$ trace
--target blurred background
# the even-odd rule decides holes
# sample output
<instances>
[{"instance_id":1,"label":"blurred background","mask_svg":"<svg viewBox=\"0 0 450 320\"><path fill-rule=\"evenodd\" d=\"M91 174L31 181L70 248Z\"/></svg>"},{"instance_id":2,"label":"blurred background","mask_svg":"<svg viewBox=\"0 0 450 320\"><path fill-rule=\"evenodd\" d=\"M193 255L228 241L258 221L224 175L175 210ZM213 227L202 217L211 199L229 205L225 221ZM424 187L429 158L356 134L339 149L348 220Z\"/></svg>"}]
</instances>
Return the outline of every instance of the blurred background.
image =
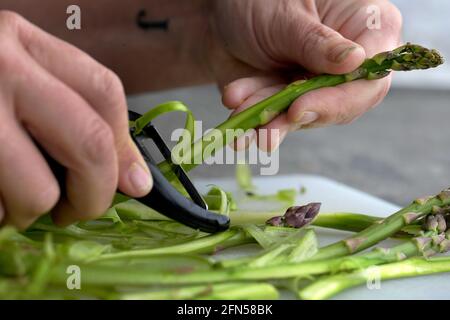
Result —
<instances>
[{"instance_id":1,"label":"blurred background","mask_svg":"<svg viewBox=\"0 0 450 320\"><path fill-rule=\"evenodd\" d=\"M434 193L450 185L450 62L435 70L405 74L395 76L392 90L382 104L351 125L321 129L302 131L290 134L280 148L280 174L299 173L321 175L338 181L400 205L405 205L416 197ZM402 12L404 19L404 40L439 49L446 58L450 57L449 26L450 1L428 0L425 8L422 0L393 0ZM132 109L144 111L150 107L168 100L181 100L191 107L197 119L202 119L204 128L211 128L226 119L230 113L221 105L219 92L215 86L202 86L129 97L129 104ZM234 176L234 167L229 165L204 166L194 169L190 176L211 178L230 176ZM184 118L168 116L157 120L158 126L167 139L172 129L183 124Z\"/></svg>"}]
</instances>

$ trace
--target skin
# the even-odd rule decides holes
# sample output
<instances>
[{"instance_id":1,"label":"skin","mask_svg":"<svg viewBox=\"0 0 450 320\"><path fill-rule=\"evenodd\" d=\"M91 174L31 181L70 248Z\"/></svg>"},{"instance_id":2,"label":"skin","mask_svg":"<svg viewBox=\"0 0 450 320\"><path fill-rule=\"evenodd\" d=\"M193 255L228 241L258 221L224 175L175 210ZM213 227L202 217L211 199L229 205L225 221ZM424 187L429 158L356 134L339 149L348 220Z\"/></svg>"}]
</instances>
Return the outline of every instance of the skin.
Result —
<instances>
[{"instance_id":1,"label":"skin","mask_svg":"<svg viewBox=\"0 0 450 320\"><path fill-rule=\"evenodd\" d=\"M51 210L55 222L64 225L75 221L96 218L107 209L117 188L133 197L144 196L151 188L151 175L128 135L126 94L189 85L216 82L223 93L223 105L237 112L274 93L291 81L319 73L344 73L354 69L368 56L398 46L402 15L386 0L303 0L195 0L191 1L175 0L91 1L41 0L38 8L30 5L28 0L0 0L0 122L0 141L2 148L0 155L0 221L22 228L29 226L37 217ZM350 122L380 102L388 92L390 78L370 83L360 81L310 92L296 100L287 112L264 127L271 130L268 141L258 138L259 147L268 151L276 148L289 131ZM36 143L55 159L67 168L66 193L62 194L54 177ZM135 21L137 12L146 9L148 21L169 19L169 30L145 30L138 28ZM71 4L80 5L82 12L82 30L66 29L66 9ZM381 30L368 30L366 7L375 4L381 11Z\"/></svg>"},{"instance_id":2,"label":"skin","mask_svg":"<svg viewBox=\"0 0 450 320\"><path fill-rule=\"evenodd\" d=\"M401 14L390 2L382 0L356 0L338 1L328 0L282 1L260 0L241 1L237 0L216 1L216 17L215 39L221 39L214 43L214 47L218 47L216 55L226 62L215 64L218 82L223 85L223 104L236 113L273 94L293 80L307 78L312 75L322 73L340 74L350 72L361 64L366 57L370 57L379 52L393 49L399 45L402 20ZM391 77L372 83L361 81L311 92L301 97L294 102L287 113L281 115L262 128L270 130L268 136L273 136L272 140L266 141L258 138L259 147L264 150L276 149L289 131L339 124L348 124L378 104L386 95L389 89ZM369 16L365 9L372 4L380 8L381 30L368 30L366 22ZM226 19L234 11L235 19ZM220 69L224 65L228 68L227 73ZM253 12L252 19L247 18L249 12ZM247 146L248 142L240 145Z\"/></svg>"}]
</instances>

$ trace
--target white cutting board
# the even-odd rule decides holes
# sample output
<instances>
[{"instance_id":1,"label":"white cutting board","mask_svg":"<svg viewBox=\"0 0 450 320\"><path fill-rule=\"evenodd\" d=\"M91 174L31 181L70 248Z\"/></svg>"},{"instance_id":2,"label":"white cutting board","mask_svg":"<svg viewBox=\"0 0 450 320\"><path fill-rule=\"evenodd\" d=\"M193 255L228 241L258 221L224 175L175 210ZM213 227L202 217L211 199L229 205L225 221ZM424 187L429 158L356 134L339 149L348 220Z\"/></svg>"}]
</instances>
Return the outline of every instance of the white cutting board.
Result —
<instances>
[{"instance_id":1,"label":"white cutting board","mask_svg":"<svg viewBox=\"0 0 450 320\"><path fill-rule=\"evenodd\" d=\"M321 212L347 212L362 213L376 216L385 217L397 211L400 207L337 182L319 176L307 175L291 175L287 176L256 177L253 181L259 194L272 194L281 189L306 187L306 193L298 196L298 205L312 202L322 202ZM364 286L348 290L336 296L334 299L450 299L450 274L442 274L406 279L393 280L381 282L379 289L370 289ZM236 193L238 189L235 180L230 178L208 180L196 180L196 185L200 191L204 192L209 189L208 185L213 184L233 193ZM318 236L321 246L345 238L349 233L318 228ZM250 245L243 249L229 249L226 255L230 257L253 251L255 247ZM381 244L386 247L394 245L394 241L386 241Z\"/></svg>"}]
</instances>

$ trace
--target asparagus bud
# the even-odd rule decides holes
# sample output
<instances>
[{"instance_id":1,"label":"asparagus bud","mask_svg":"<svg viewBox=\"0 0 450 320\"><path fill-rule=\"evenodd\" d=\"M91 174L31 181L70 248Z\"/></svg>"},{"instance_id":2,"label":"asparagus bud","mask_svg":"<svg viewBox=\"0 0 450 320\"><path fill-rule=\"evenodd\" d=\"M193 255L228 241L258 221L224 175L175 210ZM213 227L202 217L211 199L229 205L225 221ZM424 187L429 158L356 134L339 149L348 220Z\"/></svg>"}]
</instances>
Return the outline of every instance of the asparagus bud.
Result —
<instances>
[{"instance_id":1,"label":"asparagus bud","mask_svg":"<svg viewBox=\"0 0 450 320\"><path fill-rule=\"evenodd\" d=\"M285 221L286 225L291 227L298 228L302 227L310 223L315 217L318 213L320 209L321 203L312 203L307 205L303 206L292 207L287 210L284 216Z\"/></svg>"},{"instance_id":2,"label":"asparagus bud","mask_svg":"<svg viewBox=\"0 0 450 320\"><path fill-rule=\"evenodd\" d=\"M371 80L383 78L390 74L390 71L406 71L427 69L436 67L442 64L445 61L438 51L413 44L409 43L394 50L380 53L376 55L371 59L367 59L362 66L346 76L346 81L352 81L358 79L366 79Z\"/></svg>"},{"instance_id":3,"label":"asparagus bud","mask_svg":"<svg viewBox=\"0 0 450 320\"><path fill-rule=\"evenodd\" d=\"M445 215L439 214L437 216L436 214L437 224L438 222L437 231L440 232L445 232L447 228L446 220L444 216Z\"/></svg>"},{"instance_id":4,"label":"asparagus bud","mask_svg":"<svg viewBox=\"0 0 450 320\"><path fill-rule=\"evenodd\" d=\"M437 231L438 227L438 221L436 216L435 216L429 215L431 216L427 216L424 226L425 230L430 231Z\"/></svg>"},{"instance_id":5,"label":"asparagus bud","mask_svg":"<svg viewBox=\"0 0 450 320\"><path fill-rule=\"evenodd\" d=\"M275 216L266 221L267 226L268 225L275 226L279 227L284 226L283 216Z\"/></svg>"},{"instance_id":6,"label":"asparagus bud","mask_svg":"<svg viewBox=\"0 0 450 320\"><path fill-rule=\"evenodd\" d=\"M283 216L277 216L270 219L266 221L266 224L274 226L283 226L296 228L300 228L305 226L312 222L312 221L316 216L319 212L321 204L319 203L311 203L304 206L296 206L288 208L286 212Z\"/></svg>"}]
</instances>

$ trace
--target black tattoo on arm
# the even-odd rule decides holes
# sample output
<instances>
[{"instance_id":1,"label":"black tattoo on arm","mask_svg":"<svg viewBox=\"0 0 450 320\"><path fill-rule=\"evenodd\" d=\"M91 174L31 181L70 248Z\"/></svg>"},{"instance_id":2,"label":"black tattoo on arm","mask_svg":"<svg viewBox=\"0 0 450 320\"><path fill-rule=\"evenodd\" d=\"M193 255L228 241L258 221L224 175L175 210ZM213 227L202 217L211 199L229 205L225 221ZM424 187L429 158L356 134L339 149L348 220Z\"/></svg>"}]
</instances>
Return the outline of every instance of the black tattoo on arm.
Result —
<instances>
[{"instance_id":1,"label":"black tattoo on arm","mask_svg":"<svg viewBox=\"0 0 450 320\"><path fill-rule=\"evenodd\" d=\"M146 30L153 29L159 29L164 31L168 31L169 25L169 19L157 21L151 21L145 20L146 15L147 15L146 11L143 9L138 12L136 19L136 24L137 24L139 28Z\"/></svg>"}]
</instances>

